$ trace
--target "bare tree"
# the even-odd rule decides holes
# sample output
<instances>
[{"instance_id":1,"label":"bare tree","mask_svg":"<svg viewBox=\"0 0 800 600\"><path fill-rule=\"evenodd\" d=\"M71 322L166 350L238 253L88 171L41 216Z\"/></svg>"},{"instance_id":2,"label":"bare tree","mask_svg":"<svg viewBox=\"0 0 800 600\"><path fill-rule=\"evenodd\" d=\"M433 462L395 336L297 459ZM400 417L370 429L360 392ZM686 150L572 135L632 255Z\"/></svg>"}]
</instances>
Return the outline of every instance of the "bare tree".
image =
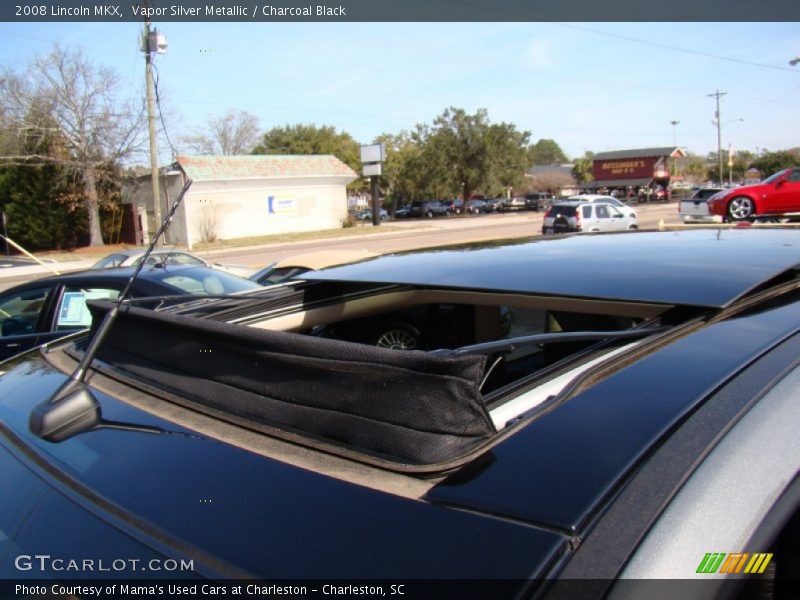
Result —
<instances>
[{"instance_id":1,"label":"bare tree","mask_svg":"<svg viewBox=\"0 0 800 600\"><path fill-rule=\"evenodd\" d=\"M118 99L115 94L119 91L119 80L113 72L103 67L96 66L79 50L67 50L56 46L49 55L36 58L26 70L20 73L9 67L5 68L0 79L0 103L2 112L16 128L16 149L23 148L26 134L46 132L54 133L63 143L64 152L44 155L15 154L7 139L3 146L4 153L0 160L7 164L26 164L54 162L70 165L79 171L83 180L84 201L88 212L90 241L91 246L103 246L99 215L98 184L98 170L104 165L116 163L128 157L141 146L144 121L143 103Z\"/></svg>"},{"instance_id":2,"label":"bare tree","mask_svg":"<svg viewBox=\"0 0 800 600\"><path fill-rule=\"evenodd\" d=\"M259 129L258 118L250 113L236 109L229 109L222 117L210 117L206 129L191 136L184 138L184 143L194 152L202 154L217 154L226 155L249 154L259 140Z\"/></svg>"}]
</instances>

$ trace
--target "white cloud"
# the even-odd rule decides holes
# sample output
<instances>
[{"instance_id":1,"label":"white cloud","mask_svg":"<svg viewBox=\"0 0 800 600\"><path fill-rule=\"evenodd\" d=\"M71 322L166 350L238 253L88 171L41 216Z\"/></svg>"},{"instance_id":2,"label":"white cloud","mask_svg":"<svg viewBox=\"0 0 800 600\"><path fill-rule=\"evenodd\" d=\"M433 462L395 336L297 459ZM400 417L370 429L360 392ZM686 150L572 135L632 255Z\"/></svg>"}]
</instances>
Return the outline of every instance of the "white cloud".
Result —
<instances>
[{"instance_id":1,"label":"white cloud","mask_svg":"<svg viewBox=\"0 0 800 600\"><path fill-rule=\"evenodd\" d=\"M529 66L536 68L550 68L555 66L556 62L553 53L553 47L550 41L544 38L537 38L529 42L527 57Z\"/></svg>"}]
</instances>

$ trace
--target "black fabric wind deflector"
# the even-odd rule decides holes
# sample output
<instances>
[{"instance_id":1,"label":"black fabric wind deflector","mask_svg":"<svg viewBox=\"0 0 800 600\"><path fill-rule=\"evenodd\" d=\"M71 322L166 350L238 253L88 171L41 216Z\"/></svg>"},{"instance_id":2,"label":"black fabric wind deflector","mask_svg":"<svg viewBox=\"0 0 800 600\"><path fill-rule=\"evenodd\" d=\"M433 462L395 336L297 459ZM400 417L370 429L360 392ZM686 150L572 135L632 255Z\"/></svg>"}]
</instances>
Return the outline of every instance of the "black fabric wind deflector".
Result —
<instances>
[{"instance_id":1,"label":"black fabric wind deflector","mask_svg":"<svg viewBox=\"0 0 800 600\"><path fill-rule=\"evenodd\" d=\"M265 330L146 310L124 305L98 353L98 359L166 391L199 410L261 430L278 430L319 440L377 459L410 465L427 465L446 462L473 450L496 432L482 399L479 388L485 364L484 356L436 357L417 351L399 351L290 333ZM105 302L89 302L93 323L99 323L112 304Z\"/></svg>"}]
</instances>

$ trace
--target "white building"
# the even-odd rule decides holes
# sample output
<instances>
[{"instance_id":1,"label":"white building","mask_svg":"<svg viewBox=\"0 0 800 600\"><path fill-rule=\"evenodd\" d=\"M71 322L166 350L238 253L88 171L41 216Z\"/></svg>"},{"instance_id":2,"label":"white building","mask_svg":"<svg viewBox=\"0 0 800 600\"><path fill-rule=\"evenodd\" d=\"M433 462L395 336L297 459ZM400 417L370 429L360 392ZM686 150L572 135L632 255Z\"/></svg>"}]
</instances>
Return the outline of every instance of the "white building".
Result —
<instances>
[{"instance_id":1,"label":"white building","mask_svg":"<svg viewBox=\"0 0 800 600\"><path fill-rule=\"evenodd\" d=\"M167 231L164 243L185 245L190 248L199 242L338 228L347 214L348 205L346 185L357 178L356 173L338 158L328 155L287 155L249 156L180 156L174 165L161 169L161 213L162 217L189 178L193 182ZM123 198L134 205L143 240L147 242L157 229L154 217L152 188L147 174L124 186Z\"/></svg>"}]
</instances>

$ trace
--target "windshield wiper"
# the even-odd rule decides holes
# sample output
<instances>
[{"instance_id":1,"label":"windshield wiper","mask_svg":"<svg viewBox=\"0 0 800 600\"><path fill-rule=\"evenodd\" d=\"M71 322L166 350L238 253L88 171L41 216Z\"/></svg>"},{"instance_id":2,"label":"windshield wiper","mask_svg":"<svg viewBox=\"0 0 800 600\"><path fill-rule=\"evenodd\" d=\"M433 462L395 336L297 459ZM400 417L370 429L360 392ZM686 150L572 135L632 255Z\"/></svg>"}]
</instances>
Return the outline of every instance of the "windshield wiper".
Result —
<instances>
[{"instance_id":1,"label":"windshield wiper","mask_svg":"<svg viewBox=\"0 0 800 600\"><path fill-rule=\"evenodd\" d=\"M119 297L97 327L84 352L83 358L68 379L60 386L50 398L36 406L31 413L29 420L29 428L33 434L46 440L56 442L62 441L80 433L91 430L102 425L99 404L85 382L88 370L115 319L137 276L145 265L157 242L165 230L192 183L188 178L181 192L164 218L157 232Z\"/></svg>"},{"instance_id":2,"label":"windshield wiper","mask_svg":"<svg viewBox=\"0 0 800 600\"><path fill-rule=\"evenodd\" d=\"M630 329L619 331L592 331L558 332L530 335L486 342L465 346L454 349L441 349L429 352L430 355L448 358L467 355L490 355L498 353L510 353L518 348L544 344L572 342L634 338L662 332L671 329L668 327L649 327L637 329Z\"/></svg>"}]
</instances>

